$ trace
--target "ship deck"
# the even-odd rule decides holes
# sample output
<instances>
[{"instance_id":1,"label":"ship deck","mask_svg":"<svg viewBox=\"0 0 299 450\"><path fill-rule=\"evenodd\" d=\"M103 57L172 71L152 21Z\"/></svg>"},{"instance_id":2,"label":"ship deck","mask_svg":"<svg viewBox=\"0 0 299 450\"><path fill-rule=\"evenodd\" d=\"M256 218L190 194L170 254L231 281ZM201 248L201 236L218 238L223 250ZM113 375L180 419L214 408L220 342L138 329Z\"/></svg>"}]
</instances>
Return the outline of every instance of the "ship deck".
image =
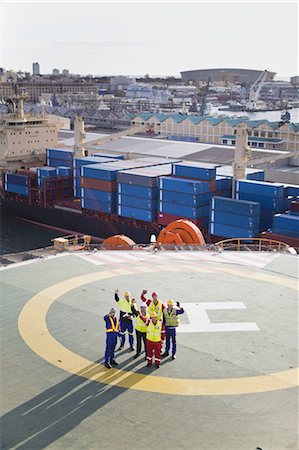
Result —
<instances>
[{"instance_id":1,"label":"ship deck","mask_svg":"<svg viewBox=\"0 0 299 450\"><path fill-rule=\"evenodd\" d=\"M295 255L246 252L148 252L144 251L116 252L101 251L96 253L63 254L11 265L0 270L2 299L2 379L1 390L2 428L1 449L137 449L254 450L259 447L264 450L298 449L298 371L298 320L297 289L298 259ZM177 337L178 347L176 360L164 359L160 368L146 368L143 356L134 360L127 347L116 354L119 368L107 370L103 365L105 335L103 317L111 306L115 306L114 288L123 292L129 289L140 305L140 292L145 289L158 292L163 302L170 298L182 303L185 309Z\"/></svg>"}]
</instances>

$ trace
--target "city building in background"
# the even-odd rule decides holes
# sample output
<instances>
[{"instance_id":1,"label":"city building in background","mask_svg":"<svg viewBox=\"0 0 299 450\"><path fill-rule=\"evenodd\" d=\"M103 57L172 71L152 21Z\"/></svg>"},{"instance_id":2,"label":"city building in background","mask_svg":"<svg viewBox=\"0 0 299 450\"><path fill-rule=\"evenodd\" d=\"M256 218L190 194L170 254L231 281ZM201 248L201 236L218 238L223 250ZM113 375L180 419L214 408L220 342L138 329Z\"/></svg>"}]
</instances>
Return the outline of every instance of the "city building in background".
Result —
<instances>
[{"instance_id":1,"label":"city building in background","mask_svg":"<svg viewBox=\"0 0 299 450\"><path fill-rule=\"evenodd\" d=\"M246 69L230 68L217 68L213 69L204 69L184 71L181 72L182 79L185 81L204 82L208 82L209 79L210 82L235 83L244 85L248 87L256 81L263 71L257 70ZM275 72L268 72L267 76L266 81L269 81L273 80L276 74Z\"/></svg>"},{"instance_id":2,"label":"city building in background","mask_svg":"<svg viewBox=\"0 0 299 450\"><path fill-rule=\"evenodd\" d=\"M40 75L40 66L38 62L34 62L32 65L32 70L33 76Z\"/></svg>"}]
</instances>

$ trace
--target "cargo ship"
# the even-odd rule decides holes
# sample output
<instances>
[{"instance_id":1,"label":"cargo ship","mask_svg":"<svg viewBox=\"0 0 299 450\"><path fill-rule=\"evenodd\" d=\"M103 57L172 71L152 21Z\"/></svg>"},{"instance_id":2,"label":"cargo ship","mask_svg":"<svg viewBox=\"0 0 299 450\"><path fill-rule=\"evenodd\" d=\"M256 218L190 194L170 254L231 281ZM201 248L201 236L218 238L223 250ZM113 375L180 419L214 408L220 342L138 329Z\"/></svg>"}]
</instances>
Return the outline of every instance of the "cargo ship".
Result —
<instances>
[{"instance_id":1,"label":"cargo ship","mask_svg":"<svg viewBox=\"0 0 299 450\"><path fill-rule=\"evenodd\" d=\"M246 149L248 138L247 131L239 124L236 137L237 178L232 167L160 157L125 158L123 154L107 153L94 153L90 156L85 156L85 136L83 119L75 117L75 148L47 148L46 153L46 166L17 169L3 172L1 194L1 207L10 213L21 218L66 232L87 234L97 239L103 240L113 235L124 235L137 243L149 243L152 235L158 236L163 229L178 220L185 219L197 226L208 243L223 238L256 238L263 232L272 232L286 240L299 239L297 230L299 186L284 186L264 182L264 170L246 169ZM134 134L145 127L134 127L103 139L113 140L125 135ZM234 180L243 178L233 196ZM19 120L25 120L19 111ZM287 217L274 217L281 214Z\"/></svg>"},{"instance_id":2,"label":"cargo ship","mask_svg":"<svg viewBox=\"0 0 299 450\"><path fill-rule=\"evenodd\" d=\"M125 160L122 155L110 155L98 153L90 157L74 157L73 151L68 149L47 149L47 166L4 174L4 183L1 193L2 208L14 215L46 226L69 232L84 233L101 240L108 238L113 235L125 235L134 242L148 244L152 235L158 236L163 229L175 221L186 219L198 227L208 244L224 238L256 238L265 232L275 234L275 238L299 248L299 186L263 182L264 174L262 170L247 170L246 177L233 183L233 178L232 168L203 163L150 157ZM168 241L173 242L174 237L169 233ZM232 199L233 184L235 192Z\"/></svg>"}]
</instances>

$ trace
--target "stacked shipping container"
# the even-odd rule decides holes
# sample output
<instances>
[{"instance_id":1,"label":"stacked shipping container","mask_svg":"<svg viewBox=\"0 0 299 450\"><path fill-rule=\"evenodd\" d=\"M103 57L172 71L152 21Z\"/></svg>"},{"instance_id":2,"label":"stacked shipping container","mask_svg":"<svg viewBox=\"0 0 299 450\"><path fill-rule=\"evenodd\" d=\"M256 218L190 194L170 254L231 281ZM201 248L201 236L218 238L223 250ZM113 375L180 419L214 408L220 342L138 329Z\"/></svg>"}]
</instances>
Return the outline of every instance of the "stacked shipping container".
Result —
<instances>
[{"instance_id":1,"label":"stacked shipping container","mask_svg":"<svg viewBox=\"0 0 299 450\"><path fill-rule=\"evenodd\" d=\"M170 175L172 170L171 164L167 164L167 160L165 160L166 164L157 166L130 170L119 172L117 176L118 186L118 215L148 222L152 222L156 221L157 217L158 189L158 179L163 175Z\"/></svg>"},{"instance_id":2,"label":"stacked shipping container","mask_svg":"<svg viewBox=\"0 0 299 450\"><path fill-rule=\"evenodd\" d=\"M10 173L6 173L4 179L4 188L6 192L9 192L19 194L27 197L29 194L29 178L27 175L23 175Z\"/></svg>"},{"instance_id":3,"label":"stacked shipping container","mask_svg":"<svg viewBox=\"0 0 299 450\"><path fill-rule=\"evenodd\" d=\"M73 164L73 150L54 148L55 149L50 148L46 150L47 160L47 166L53 167L66 166L72 168Z\"/></svg>"},{"instance_id":4,"label":"stacked shipping container","mask_svg":"<svg viewBox=\"0 0 299 450\"><path fill-rule=\"evenodd\" d=\"M260 210L260 204L256 202L231 199L223 197L214 196L211 200L209 232L212 235L229 238L253 238L259 236Z\"/></svg>"},{"instance_id":5,"label":"stacked shipping container","mask_svg":"<svg viewBox=\"0 0 299 450\"><path fill-rule=\"evenodd\" d=\"M73 159L73 179L74 197L80 198L81 196L81 186L80 182L81 172L81 167L84 166L93 164L97 164L110 163L115 161L117 161L110 158L100 157L78 157Z\"/></svg>"},{"instance_id":6,"label":"stacked shipping container","mask_svg":"<svg viewBox=\"0 0 299 450\"><path fill-rule=\"evenodd\" d=\"M290 201L287 190L282 184L262 182L249 180L240 180L236 182L236 198L241 200L254 201L259 202L261 206L261 212L260 231L264 231L272 226L273 218L276 213L284 212L289 209Z\"/></svg>"}]
</instances>

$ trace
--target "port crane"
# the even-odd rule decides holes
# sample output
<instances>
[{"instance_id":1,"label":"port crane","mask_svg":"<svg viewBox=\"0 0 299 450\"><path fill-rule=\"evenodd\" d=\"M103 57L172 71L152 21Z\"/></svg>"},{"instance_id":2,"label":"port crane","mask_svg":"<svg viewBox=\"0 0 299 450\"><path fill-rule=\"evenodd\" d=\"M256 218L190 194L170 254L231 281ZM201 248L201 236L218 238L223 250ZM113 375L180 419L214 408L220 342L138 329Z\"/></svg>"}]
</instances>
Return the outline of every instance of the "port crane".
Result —
<instances>
[{"instance_id":1,"label":"port crane","mask_svg":"<svg viewBox=\"0 0 299 450\"><path fill-rule=\"evenodd\" d=\"M251 110L255 110L257 107L260 95L261 90L265 82L268 72L267 70L264 70L257 79L252 85L249 90L249 98L245 105L246 110L250 111Z\"/></svg>"},{"instance_id":2,"label":"port crane","mask_svg":"<svg viewBox=\"0 0 299 450\"><path fill-rule=\"evenodd\" d=\"M88 144L89 147L95 145L101 145L107 142L114 141L126 136L130 136L143 131L149 132L153 132L153 128L148 125L135 125L125 130L120 131L116 133L90 141L86 142L86 134L84 128L84 121L82 117L76 116L74 122L75 141L74 144L74 155L77 157L87 156L87 152L85 146Z\"/></svg>"},{"instance_id":3,"label":"port crane","mask_svg":"<svg viewBox=\"0 0 299 450\"><path fill-rule=\"evenodd\" d=\"M199 114L202 116L206 115L207 105L207 96L209 92L210 78L209 76L202 98L201 103L201 105L199 110Z\"/></svg>"}]
</instances>

